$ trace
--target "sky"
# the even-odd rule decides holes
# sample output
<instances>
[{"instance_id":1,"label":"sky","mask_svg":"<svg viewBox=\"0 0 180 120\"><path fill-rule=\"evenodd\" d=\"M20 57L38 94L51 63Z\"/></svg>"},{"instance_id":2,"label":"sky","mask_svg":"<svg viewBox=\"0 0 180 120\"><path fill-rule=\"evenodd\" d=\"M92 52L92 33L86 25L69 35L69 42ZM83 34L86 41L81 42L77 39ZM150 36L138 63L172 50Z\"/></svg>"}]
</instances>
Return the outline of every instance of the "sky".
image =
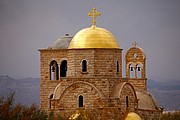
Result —
<instances>
[{"instance_id":1,"label":"sky","mask_svg":"<svg viewBox=\"0 0 180 120\"><path fill-rule=\"evenodd\" d=\"M42 48L46 48L51 45L58 38L68 33L73 36L81 29L91 26L91 18L87 16L87 12L91 11L92 7L96 7L97 11L101 12L101 16L97 18L97 26L109 30L115 37L123 51L123 60L125 52L128 48L132 47L132 44L135 40L141 48L145 51L147 59L147 78L151 79L155 78L163 80L180 80L180 31L180 0L102 0L36 0L0 0L0 75L8 75L14 78L24 78L29 77L38 78L40 75L40 54L38 49ZM124 60L122 65L124 66ZM125 70L123 66L123 72Z\"/></svg>"}]
</instances>

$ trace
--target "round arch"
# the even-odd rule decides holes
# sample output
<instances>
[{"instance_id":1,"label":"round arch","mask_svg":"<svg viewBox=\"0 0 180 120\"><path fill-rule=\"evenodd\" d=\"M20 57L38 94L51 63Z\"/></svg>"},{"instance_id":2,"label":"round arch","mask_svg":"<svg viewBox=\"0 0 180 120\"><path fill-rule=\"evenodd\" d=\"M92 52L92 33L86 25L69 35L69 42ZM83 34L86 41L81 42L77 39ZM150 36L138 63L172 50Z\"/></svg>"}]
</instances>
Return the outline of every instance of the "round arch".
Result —
<instances>
[{"instance_id":1,"label":"round arch","mask_svg":"<svg viewBox=\"0 0 180 120\"><path fill-rule=\"evenodd\" d=\"M120 98L122 92L125 86L129 85L130 87L133 91L133 93L136 99L137 99L136 93L134 88L130 83L124 82L121 87L118 93L118 98Z\"/></svg>"},{"instance_id":2,"label":"round arch","mask_svg":"<svg viewBox=\"0 0 180 120\"><path fill-rule=\"evenodd\" d=\"M87 82L81 81L77 82L76 82L70 85L66 88L65 88L63 91L61 87L62 83L58 84L54 90L54 94L53 92L54 96L54 99L61 99L65 92L72 86L78 84L83 84L88 85L95 89L99 95L103 100L104 96L93 84Z\"/></svg>"},{"instance_id":3,"label":"round arch","mask_svg":"<svg viewBox=\"0 0 180 120\"><path fill-rule=\"evenodd\" d=\"M102 100L104 97L104 95L92 84L87 82L81 81L80 82L76 82L67 87L61 94L59 97L59 100L61 100L61 99L65 93L71 86L76 85L82 84L90 86L96 90Z\"/></svg>"}]
</instances>

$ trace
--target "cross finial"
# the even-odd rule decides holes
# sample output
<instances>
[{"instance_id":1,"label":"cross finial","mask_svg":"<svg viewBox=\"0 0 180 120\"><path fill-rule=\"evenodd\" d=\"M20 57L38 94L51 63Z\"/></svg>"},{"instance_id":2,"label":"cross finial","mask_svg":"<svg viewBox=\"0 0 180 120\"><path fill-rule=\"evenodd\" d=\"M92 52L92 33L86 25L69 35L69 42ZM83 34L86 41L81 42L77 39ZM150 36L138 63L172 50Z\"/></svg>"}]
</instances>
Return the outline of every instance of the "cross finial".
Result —
<instances>
[{"instance_id":1,"label":"cross finial","mask_svg":"<svg viewBox=\"0 0 180 120\"><path fill-rule=\"evenodd\" d=\"M91 10L88 14L88 16L92 16L92 25L96 25L96 17L101 15L101 13L97 11L96 12L96 8L92 8L92 12Z\"/></svg>"},{"instance_id":2,"label":"cross finial","mask_svg":"<svg viewBox=\"0 0 180 120\"><path fill-rule=\"evenodd\" d=\"M135 41L132 45L135 47L137 47L138 43Z\"/></svg>"}]
</instances>

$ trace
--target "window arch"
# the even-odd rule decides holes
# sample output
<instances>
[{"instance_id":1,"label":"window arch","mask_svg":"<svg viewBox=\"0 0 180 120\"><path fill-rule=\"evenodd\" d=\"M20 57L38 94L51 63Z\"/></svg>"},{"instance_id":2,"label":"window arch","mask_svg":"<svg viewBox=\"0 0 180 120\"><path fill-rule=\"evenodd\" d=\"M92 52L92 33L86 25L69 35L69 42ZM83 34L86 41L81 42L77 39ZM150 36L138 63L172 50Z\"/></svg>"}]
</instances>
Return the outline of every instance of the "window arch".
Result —
<instances>
[{"instance_id":1,"label":"window arch","mask_svg":"<svg viewBox=\"0 0 180 120\"><path fill-rule=\"evenodd\" d=\"M59 78L58 69L58 65L56 61L54 59L52 62L51 60L50 67L50 80L58 80Z\"/></svg>"},{"instance_id":2,"label":"window arch","mask_svg":"<svg viewBox=\"0 0 180 120\"><path fill-rule=\"evenodd\" d=\"M60 77L66 77L67 73L67 62L68 61L64 60L61 62L60 69Z\"/></svg>"},{"instance_id":3,"label":"window arch","mask_svg":"<svg viewBox=\"0 0 180 120\"><path fill-rule=\"evenodd\" d=\"M87 62L88 61L84 60L82 62L82 72L87 72Z\"/></svg>"},{"instance_id":4,"label":"window arch","mask_svg":"<svg viewBox=\"0 0 180 120\"><path fill-rule=\"evenodd\" d=\"M134 78L134 68L133 64L130 64L129 67L129 76L130 78Z\"/></svg>"},{"instance_id":5,"label":"window arch","mask_svg":"<svg viewBox=\"0 0 180 120\"><path fill-rule=\"evenodd\" d=\"M83 107L83 96L81 94L78 99L79 107Z\"/></svg>"},{"instance_id":6,"label":"window arch","mask_svg":"<svg viewBox=\"0 0 180 120\"><path fill-rule=\"evenodd\" d=\"M53 95L52 93L49 97L49 107L51 110L52 106L52 103Z\"/></svg>"},{"instance_id":7,"label":"window arch","mask_svg":"<svg viewBox=\"0 0 180 120\"><path fill-rule=\"evenodd\" d=\"M116 64L116 72L119 72L119 61L117 59Z\"/></svg>"},{"instance_id":8,"label":"window arch","mask_svg":"<svg viewBox=\"0 0 180 120\"><path fill-rule=\"evenodd\" d=\"M141 69L141 64L137 64L136 66L136 70L137 78L141 78L142 77L141 73L142 69L141 71L142 67Z\"/></svg>"}]
</instances>

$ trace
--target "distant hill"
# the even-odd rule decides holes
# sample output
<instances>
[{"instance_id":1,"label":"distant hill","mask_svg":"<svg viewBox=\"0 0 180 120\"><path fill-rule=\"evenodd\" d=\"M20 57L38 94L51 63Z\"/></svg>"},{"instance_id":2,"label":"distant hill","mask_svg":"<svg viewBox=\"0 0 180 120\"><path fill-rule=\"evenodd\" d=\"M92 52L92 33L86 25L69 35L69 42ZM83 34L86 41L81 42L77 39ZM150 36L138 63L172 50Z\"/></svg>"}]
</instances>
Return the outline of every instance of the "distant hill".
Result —
<instances>
[{"instance_id":1,"label":"distant hill","mask_svg":"<svg viewBox=\"0 0 180 120\"><path fill-rule=\"evenodd\" d=\"M159 105L160 106L164 107L166 111L167 110L180 110L180 80L171 80L163 82L158 82L154 80L149 79L147 82L148 86L148 91L156 98L157 102Z\"/></svg>"},{"instance_id":2,"label":"distant hill","mask_svg":"<svg viewBox=\"0 0 180 120\"><path fill-rule=\"evenodd\" d=\"M32 78L18 79L14 79L8 76L0 76L0 96L4 96L4 97L11 93L15 92L15 98L16 102L20 102L21 103L29 106L33 103L37 104L39 107L40 101L40 97L39 99L40 93L40 79L38 78ZM159 105L165 108L165 110L180 110L180 80L174 81L170 80L165 82L158 82L154 80L150 79L147 80L148 88L148 90L156 99Z\"/></svg>"},{"instance_id":3,"label":"distant hill","mask_svg":"<svg viewBox=\"0 0 180 120\"><path fill-rule=\"evenodd\" d=\"M17 80L14 79L8 76L0 76L0 96L1 96L5 97L11 93L14 93L15 91L15 102L19 102L26 105L30 106L33 102L34 103L39 106L40 102L39 95L40 97L40 79L38 78L28 78Z\"/></svg>"}]
</instances>

